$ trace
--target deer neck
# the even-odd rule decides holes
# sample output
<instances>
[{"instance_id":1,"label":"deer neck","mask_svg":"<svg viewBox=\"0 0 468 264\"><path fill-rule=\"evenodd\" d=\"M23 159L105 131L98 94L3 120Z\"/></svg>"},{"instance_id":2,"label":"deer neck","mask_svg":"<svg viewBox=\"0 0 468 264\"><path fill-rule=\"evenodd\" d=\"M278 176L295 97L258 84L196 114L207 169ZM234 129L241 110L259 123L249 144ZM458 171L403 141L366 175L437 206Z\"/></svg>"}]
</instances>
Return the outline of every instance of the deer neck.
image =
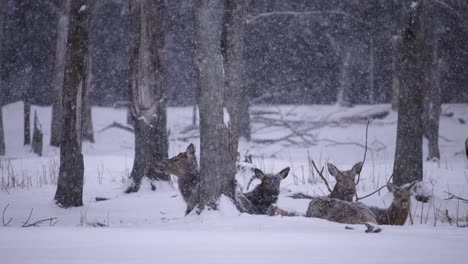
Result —
<instances>
[{"instance_id":1,"label":"deer neck","mask_svg":"<svg viewBox=\"0 0 468 264\"><path fill-rule=\"evenodd\" d=\"M397 205L393 202L392 201L392 205L386 210L386 216L388 219L390 225L403 225L406 221L409 211L410 206L404 209Z\"/></svg>"}]
</instances>

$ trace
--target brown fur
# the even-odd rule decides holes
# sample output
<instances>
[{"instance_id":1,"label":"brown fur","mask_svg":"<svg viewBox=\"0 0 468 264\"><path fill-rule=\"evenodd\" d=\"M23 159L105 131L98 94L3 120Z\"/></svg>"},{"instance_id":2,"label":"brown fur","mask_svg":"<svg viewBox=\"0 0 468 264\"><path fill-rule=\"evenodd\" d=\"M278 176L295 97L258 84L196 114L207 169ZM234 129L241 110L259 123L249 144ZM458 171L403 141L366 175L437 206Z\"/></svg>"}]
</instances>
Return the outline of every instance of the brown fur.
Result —
<instances>
[{"instance_id":1,"label":"brown fur","mask_svg":"<svg viewBox=\"0 0 468 264\"><path fill-rule=\"evenodd\" d=\"M337 167L330 163L326 163L330 174L336 179L336 183L334 187L332 192L329 197L351 202L353 201L353 198L356 193L355 177L361 172L363 164L364 163L360 162L355 164L351 170L344 171L340 171Z\"/></svg>"},{"instance_id":2,"label":"brown fur","mask_svg":"<svg viewBox=\"0 0 468 264\"><path fill-rule=\"evenodd\" d=\"M324 219L335 222L349 224L359 224L372 223L377 224L376 218L374 214L368 207L361 203L357 202L350 202L332 198L328 197L314 197L309 204L308 209L306 213L306 217L312 217Z\"/></svg>"},{"instance_id":3,"label":"brown fur","mask_svg":"<svg viewBox=\"0 0 468 264\"><path fill-rule=\"evenodd\" d=\"M369 207L375 215L379 225L404 225L407 219L409 212L410 208L411 196L411 190L415 183L413 183L406 187L399 187L395 186L391 183L388 183L387 186L390 192L392 192L394 196L391 206L389 208L385 209L374 207Z\"/></svg>"}]
</instances>

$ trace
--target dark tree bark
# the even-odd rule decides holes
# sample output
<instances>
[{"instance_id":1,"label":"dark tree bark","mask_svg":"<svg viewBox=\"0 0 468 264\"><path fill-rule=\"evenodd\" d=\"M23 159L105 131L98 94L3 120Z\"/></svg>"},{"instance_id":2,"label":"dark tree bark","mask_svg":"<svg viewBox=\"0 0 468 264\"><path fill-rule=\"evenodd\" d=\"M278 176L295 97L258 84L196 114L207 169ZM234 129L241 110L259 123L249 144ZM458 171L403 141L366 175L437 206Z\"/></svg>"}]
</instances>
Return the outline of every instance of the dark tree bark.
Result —
<instances>
[{"instance_id":1,"label":"dark tree bark","mask_svg":"<svg viewBox=\"0 0 468 264\"><path fill-rule=\"evenodd\" d=\"M3 90L2 78L0 74L0 156L6 155L5 154L5 143L3 127L3 116L2 112L3 102L3 94L4 88ZM0 73L2 72L2 68L3 42L3 33L4 11L4 5L3 0L0 0Z\"/></svg>"},{"instance_id":2,"label":"dark tree bark","mask_svg":"<svg viewBox=\"0 0 468 264\"><path fill-rule=\"evenodd\" d=\"M32 146L33 153L37 154L40 156L42 156L43 143L43 136L42 127L38 119L37 113L38 112L34 111L34 125L33 129Z\"/></svg>"},{"instance_id":3,"label":"dark tree bark","mask_svg":"<svg viewBox=\"0 0 468 264\"><path fill-rule=\"evenodd\" d=\"M129 117L135 129L135 157L131 175L132 183L125 192L135 192L139 190L142 178L146 176L152 180L169 180L169 175L159 172L156 167L157 162L167 159L168 153L167 119L166 108L167 90L163 48L164 44L164 34L162 26L162 19L164 4L162 0L155 1L151 0L131 0L130 5L130 62L129 66L130 72L129 88L131 105L129 111Z\"/></svg>"},{"instance_id":4,"label":"dark tree bark","mask_svg":"<svg viewBox=\"0 0 468 264\"><path fill-rule=\"evenodd\" d=\"M243 0L226 0L223 27L223 50L226 90L226 105L230 116L231 140L233 149L237 154L237 146L240 137L243 137L250 142L251 137L250 128L249 105L248 90L244 83L245 77L245 61L244 57L245 49L245 19L247 12L247 1Z\"/></svg>"},{"instance_id":5,"label":"dark tree bark","mask_svg":"<svg viewBox=\"0 0 468 264\"><path fill-rule=\"evenodd\" d=\"M234 191L234 176L231 172L230 161L236 158L230 156L233 151L229 151L229 139L228 130L224 123L223 109L224 99L224 91L223 60L221 50L221 38L224 8L224 1L212 0L196 0L195 4L196 34L195 64L198 86L198 101L200 117L200 173L199 202L198 204L199 212L205 209L217 209L218 198L223 194L233 197Z\"/></svg>"},{"instance_id":6,"label":"dark tree bark","mask_svg":"<svg viewBox=\"0 0 468 264\"><path fill-rule=\"evenodd\" d=\"M33 15L35 0L25 0L23 4L22 8L24 8L24 31L26 35L25 46L25 52L23 55L24 64L22 84L23 84L23 107L24 141L24 145L31 145L31 130L30 126L31 106L31 101L32 79L34 70L33 59L33 43L34 39L33 36L32 27L33 23L35 23Z\"/></svg>"},{"instance_id":7,"label":"dark tree bark","mask_svg":"<svg viewBox=\"0 0 468 264\"><path fill-rule=\"evenodd\" d=\"M92 120L92 112L91 105L89 101L89 95L91 91L92 87L93 71L93 58L92 60L93 52L93 45L89 39L87 62L87 68L85 84L86 88L84 89L85 93L83 97L82 120L82 141L88 141L94 144L94 134ZM96 1L90 1L88 8L88 26L89 30L93 29L94 16L95 14ZM93 35L89 32L88 32L89 36Z\"/></svg>"},{"instance_id":8,"label":"dark tree bark","mask_svg":"<svg viewBox=\"0 0 468 264\"><path fill-rule=\"evenodd\" d=\"M55 63L54 74L52 82L52 86L54 90L54 99L52 107L52 113L51 132L50 145L58 147L60 146L61 138L61 132L62 128L61 124L62 90L64 75L65 62L68 32L70 7L70 0L63 0L61 3L57 29L57 36L55 58Z\"/></svg>"},{"instance_id":9,"label":"dark tree bark","mask_svg":"<svg viewBox=\"0 0 468 264\"><path fill-rule=\"evenodd\" d=\"M24 145L30 145L31 143L30 122L31 102L30 104L30 93L32 78L32 67L30 66L26 66L28 67L24 70L25 76L24 82L23 101L23 108L24 140Z\"/></svg>"},{"instance_id":10,"label":"dark tree bark","mask_svg":"<svg viewBox=\"0 0 468 264\"><path fill-rule=\"evenodd\" d=\"M349 96L351 83L349 70L350 66L351 56L351 49L345 45L343 45L342 52L343 60L342 65L340 71L340 80L338 89L337 94L337 104L341 106L345 106L347 107L351 106L350 100Z\"/></svg>"},{"instance_id":11,"label":"dark tree bark","mask_svg":"<svg viewBox=\"0 0 468 264\"><path fill-rule=\"evenodd\" d=\"M392 50L393 54L392 61L392 110L397 111L398 109L399 93L400 87L401 71L400 67L401 59L400 55L402 51L401 48L401 36L399 35L394 35L392 38Z\"/></svg>"},{"instance_id":12,"label":"dark tree bark","mask_svg":"<svg viewBox=\"0 0 468 264\"><path fill-rule=\"evenodd\" d=\"M70 24L66 56L62 102L62 133L60 153L60 167L55 201L62 207L82 206L83 180L84 169L83 160L83 156L81 153L81 115L86 76L86 64L88 52L88 17L87 0L72 0L70 8Z\"/></svg>"},{"instance_id":13,"label":"dark tree bark","mask_svg":"<svg viewBox=\"0 0 468 264\"><path fill-rule=\"evenodd\" d=\"M427 160L435 161L440 159L440 155L438 143L439 133L439 122L441 110L441 91L439 61L440 59L438 45L438 36L436 32L438 24L436 19L437 15L435 11L436 10L434 5L430 3L426 3L423 18L425 19L424 24L426 40L425 55L425 73L426 75L424 97L424 116L423 120L424 124L424 134L428 141L428 153Z\"/></svg>"},{"instance_id":14,"label":"dark tree bark","mask_svg":"<svg viewBox=\"0 0 468 264\"><path fill-rule=\"evenodd\" d=\"M423 1L405 1L404 8L408 9L404 16L404 26L402 34L402 44L401 79L399 95L398 117L397 128L397 137L394 166L393 171L393 181L396 185L400 185L414 181L423 179L422 148L423 126L422 118L423 108L423 87L425 78L424 73L424 50L425 40L423 24L422 23Z\"/></svg>"}]
</instances>

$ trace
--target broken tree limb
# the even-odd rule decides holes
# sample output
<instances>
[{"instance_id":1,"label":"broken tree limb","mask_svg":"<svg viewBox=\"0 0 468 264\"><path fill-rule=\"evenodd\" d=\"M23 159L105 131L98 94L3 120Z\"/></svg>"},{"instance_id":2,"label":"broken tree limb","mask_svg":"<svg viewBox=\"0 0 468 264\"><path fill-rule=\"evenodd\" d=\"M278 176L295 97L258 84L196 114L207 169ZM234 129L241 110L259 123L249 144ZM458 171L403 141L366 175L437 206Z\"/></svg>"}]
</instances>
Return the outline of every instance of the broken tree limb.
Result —
<instances>
[{"instance_id":1,"label":"broken tree limb","mask_svg":"<svg viewBox=\"0 0 468 264\"><path fill-rule=\"evenodd\" d=\"M98 133L102 133L102 132L111 128L117 128L122 129L131 133L134 133L134 129L132 127L126 126L114 121L111 125L109 125L98 131Z\"/></svg>"},{"instance_id":2,"label":"broken tree limb","mask_svg":"<svg viewBox=\"0 0 468 264\"><path fill-rule=\"evenodd\" d=\"M7 204L3 210L2 217L2 222L4 227L6 227L10 224L13 219L11 217L6 223L5 220L5 213L7 209L9 206L9 204Z\"/></svg>"}]
</instances>

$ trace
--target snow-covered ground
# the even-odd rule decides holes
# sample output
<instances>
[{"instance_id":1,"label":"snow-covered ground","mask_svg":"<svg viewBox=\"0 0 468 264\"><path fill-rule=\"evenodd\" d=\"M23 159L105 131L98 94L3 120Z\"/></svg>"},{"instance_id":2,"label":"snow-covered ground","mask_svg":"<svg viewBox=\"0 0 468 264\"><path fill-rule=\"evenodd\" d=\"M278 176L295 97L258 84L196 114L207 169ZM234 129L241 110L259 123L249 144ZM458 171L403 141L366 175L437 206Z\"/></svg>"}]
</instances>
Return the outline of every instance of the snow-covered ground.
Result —
<instances>
[{"instance_id":1,"label":"snow-covered ground","mask_svg":"<svg viewBox=\"0 0 468 264\"><path fill-rule=\"evenodd\" d=\"M126 110L93 107L93 121L96 143L84 143L85 171L84 208L61 209L53 203L60 150L49 146L51 109L47 107L34 107L43 126L45 144L43 157L37 157L23 144L22 103L14 103L3 108L7 156L0 162L0 211L9 205L4 214L5 221L12 220L8 227L0 226L0 263L221 263L282 263L286 261L320 263L465 263L468 258L468 228L456 227L457 218L459 226L468 224L468 204L454 200L447 200L447 191L463 197L468 197L468 164L464 151L464 141L468 134L468 124L461 124L458 119L468 120L468 104L443 105L443 114L453 113L452 117L442 116L440 123L440 162L424 162L424 177L427 188L434 197L429 203L422 204L412 199L412 225L409 220L405 226L384 226L380 234L366 234L364 226L354 226L354 230L346 230L344 225L321 220L302 217L274 217L239 214L226 199L222 199L220 211L184 217L185 206L175 184L158 184L157 191L151 191L149 183L145 181L140 191L134 194L123 194L133 162L133 133L114 128L99 132L114 121L125 124ZM256 106L251 108L252 116L253 142L241 142L240 155L252 154L254 165L266 172L276 172L289 165L292 169L290 174L282 183L278 206L304 213L309 201L289 198L292 193L301 192L311 195L327 194L325 186L311 170L309 160L313 159L320 168L330 161L341 169L348 169L364 157L366 121L348 118L390 110L390 105L344 107L332 106ZM396 133L397 113L391 112L387 117L373 121L369 127L368 143L369 149L358 187L359 197L369 193L385 183L392 171ZM192 107L170 107L168 111L168 127L170 131L170 156L183 151L190 142L198 146L197 131L186 131L192 120ZM286 126L265 125L272 120L297 121L295 128L307 137L291 136L288 141L258 142L284 137L294 132ZM385 207L391 203L392 195L385 190L362 201L367 204ZM58 222L52 227L47 221L39 227L21 228L32 210L31 222L56 216ZM245 187L252 175L247 172L238 174L238 182ZM109 201L95 202L95 197L108 197ZM13 177L17 180L17 187L11 187ZM333 179L326 171L325 175L333 185ZM91 227L99 223L108 227ZM453 222L449 224L446 212Z\"/></svg>"}]
</instances>

